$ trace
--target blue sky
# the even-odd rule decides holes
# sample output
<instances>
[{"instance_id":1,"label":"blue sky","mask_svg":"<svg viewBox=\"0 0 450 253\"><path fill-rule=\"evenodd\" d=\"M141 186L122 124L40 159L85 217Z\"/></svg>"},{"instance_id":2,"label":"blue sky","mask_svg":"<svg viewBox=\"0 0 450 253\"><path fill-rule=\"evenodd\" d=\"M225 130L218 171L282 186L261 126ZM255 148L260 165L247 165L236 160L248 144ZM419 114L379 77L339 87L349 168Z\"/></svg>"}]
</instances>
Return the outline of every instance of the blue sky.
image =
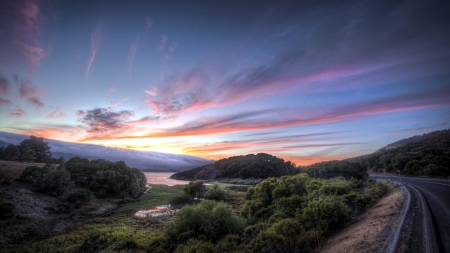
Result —
<instances>
[{"instance_id":1,"label":"blue sky","mask_svg":"<svg viewBox=\"0 0 450 253\"><path fill-rule=\"evenodd\" d=\"M442 1L316 1L309 3L302 1L172 1L78 1L0 0L0 131L40 136L45 138L131 149L189 154L213 159L249 153L266 152L303 165L319 161L345 158L372 152L390 142L417 134L448 128L450 105L450 4Z\"/></svg>"}]
</instances>

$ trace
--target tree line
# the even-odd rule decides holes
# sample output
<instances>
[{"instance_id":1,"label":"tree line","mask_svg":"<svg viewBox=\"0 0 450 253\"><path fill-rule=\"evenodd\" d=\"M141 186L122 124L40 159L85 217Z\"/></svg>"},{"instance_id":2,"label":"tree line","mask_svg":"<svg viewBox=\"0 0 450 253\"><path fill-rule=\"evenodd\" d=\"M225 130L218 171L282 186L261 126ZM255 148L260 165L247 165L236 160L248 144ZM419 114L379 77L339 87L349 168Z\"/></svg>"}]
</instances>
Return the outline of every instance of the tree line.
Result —
<instances>
[{"instance_id":1,"label":"tree line","mask_svg":"<svg viewBox=\"0 0 450 253\"><path fill-rule=\"evenodd\" d=\"M29 162L46 163L54 163L61 164L66 160L62 157L58 158L53 157L49 147L48 142L44 142L43 138L38 137L31 135L29 139L23 140L19 145L15 145L11 144L5 147L0 147L0 160L15 161Z\"/></svg>"},{"instance_id":2,"label":"tree line","mask_svg":"<svg viewBox=\"0 0 450 253\"><path fill-rule=\"evenodd\" d=\"M360 164L366 168L376 172L390 172L396 173L398 169L402 174L420 176L449 177L450 175L450 130L444 130L442 131L437 131L426 135L426 138L413 142L407 142L407 139L401 142L406 144L399 147L389 148L384 148L370 155L355 159Z\"/></svg>"}]
</instances>

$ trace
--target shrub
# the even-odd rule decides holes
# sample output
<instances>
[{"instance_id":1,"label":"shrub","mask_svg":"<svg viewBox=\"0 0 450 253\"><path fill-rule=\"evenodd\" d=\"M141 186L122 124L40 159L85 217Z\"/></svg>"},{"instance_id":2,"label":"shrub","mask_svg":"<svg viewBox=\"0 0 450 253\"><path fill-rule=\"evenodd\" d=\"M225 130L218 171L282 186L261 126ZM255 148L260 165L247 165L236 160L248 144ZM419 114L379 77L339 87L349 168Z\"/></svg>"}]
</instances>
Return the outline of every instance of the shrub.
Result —
<instances>
[{"instance_id":1,"label":"shrub","mask_svg":"<svg viewBox=\"0 0 450 253\"><path fill-rule=\"evenodd\" d=\"M229 194L222 188L217 184L214 184L211 188L207 189L204 195L205 200L206 199L220 201L228 201L229 197Z\"/></svg>"},{"instance_id":2,"label":"shrub","mask_svg":"<svg viewBox=\"0 0 450 253\"><path fill-rule=\"evenodd\" d=\"M312 228L317 228L325 234L329 234L338 230L350 219L348 207L339 200L335 198L331 197L321 197L309 203L307 207L303 211L303 220L305 221L306 225Z\"/></svg>"},{"instance_id":3,"label":"shrub","mask_svg":"<svg viewBox=\"0 0 450 253\"><path fill-rule=\"evenodd\" d=\"M9 218L13 216L14 212L14 205L9 203L1 202L0 203L0 220L8 219Z\"/></svg>"},{"instance_id":4,"label":"shrub","mask_svg":"<svg viewBox=\"0 0 450 253\"><path fill-rule=\"evenodd\" d=\"M196 205L189 205L185 206L170 220L166 223L165 235L169 243L183 243L192 238L198 238L200 237L215 242L229 234L242 234L244 227L244 222L234 214L230 206L224 202L204 201Z\"/></svg>"},{"instance_id":5,"label":"shrub","mask_svg":"<svg viewBox=\"0 0 450 253\"><path fill-rule=\"evenodd\" d=\"M77 189L75 189L62 196L59 201L58 205L62 210L63 211L71 211L71 210L79 208L84 204L89 202L91 193L89 190L81 188Z\"/></svg>"},{"instance_id":6,"label":"shrub","mask_svg":"<svg viewBox=\"0 0 450 253\"><path fill-rule=\"evenodd\" d=\"M33 188L36 191L48 194L54 196L60 196L64 194L73 187L73 183L70 180L70 173L66 171L51 171L50 173L46 174L42 181L41 179L35 183Z\"/></svg>"},{"instance_id":7,"label":"shrub","mask_svg":"<svg viewBox=\"0 0 450 253\"><path fill-rule=\"evenodd\" d=\"M130 238L127 238L123 240L115 243L112 247L115 250L131 250L129 249L134 250L138 248L138 244L134 240Z\"/></svg>"},{"instance_id":8,"label":"shrub","mask_svg":"<svg viewBox=\"0 0 450 253\"><path fill-rule=\"evenodd\" d=\"M20 179L25 180L30 180L34 182L36 182L43 179L50 171L48 168L43 168L36 166L30 166L26 167L22 174L21 173Z\"/></svg>"},{"instance_id":9,"label":"shrub","mask_svg":"<svg viewBox=\"0 0 450 253\"><path fill-rule=\"evenodd\" d=\"M303 226L295 219L284 219L279 221L267 230L264 231L258 234L255 244L255 250L259 252L299 252L303 249L302 245L301 236L304 232Z\"/></svg>"},{"instance_id":10,"label":"shrub","mask_svg":"<svg viewBox=\"0 0 450 253\"><path fill-rule=\"evenodd\" d=\"M203 185L203 181L199 180L197 181L189 182L189 184L184 187L183 192L188 195L189 195L193 198L197 197L198 198L202 198L205 190L205 186Z\"/></svg>"},{"instance_id":11,"label":"shrub","mask_svg":"<svg viewBox=\"0 0 450 253\"><path fill-rule=\"evenodd\" d=\"M218 251L214 245L209 241L206 242L195 239L190 239L186 244L178 246L174 252L175 253L214 253L218 252Z\"/></svg>"},{"instance_id":12,"label":"shrub","mask_svg":"<svg viewBox=\"0 0 450 253\"><path fill-rule=\"evenodd\" d=\"M191 204L193 200L191 196L190 195L184 194L185 195L177 196L173 197L170 201L170 204L174 206L181 205Z\"/></svg>"}]
</instances>

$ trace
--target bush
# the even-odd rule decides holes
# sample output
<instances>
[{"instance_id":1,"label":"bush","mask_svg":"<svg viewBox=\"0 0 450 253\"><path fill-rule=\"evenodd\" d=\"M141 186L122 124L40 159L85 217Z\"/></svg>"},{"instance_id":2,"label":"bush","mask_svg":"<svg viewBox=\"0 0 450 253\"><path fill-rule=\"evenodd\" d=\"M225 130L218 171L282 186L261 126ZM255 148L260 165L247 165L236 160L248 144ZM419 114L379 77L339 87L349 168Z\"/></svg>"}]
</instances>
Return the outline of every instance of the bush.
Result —
<instances>
[{"instance_id":1,"label":"bush","mask_svg":"<svg viewBox=\"0 0 450 253\"><path fill-rule=\"evenodd\" d=\"M115 250L131 250L129 249L134 250L138 248L138 244L134 240L130 238L127 238L114 244L112 247Z\"/></svg>"},{"instance_id":2,"label":"bush","mask_svg":"<svg viewBox=\"0 0 450 253\"><path fill-rule=\"evenodd\" d=\"M255 242L255 250L259 252L301 252L303 247L302 246L301 236L304 232L303 226L295 219L283 219L276 223L268 229L258 234L257 238Z\"/></svg>"},{"instance_id":3,"label":"bush","mask_svg":"<svg viewBox=\"0 0 450 253\"><path fill-rule=\"evenodd\" d=\"M229 194L222 188L217 184L214 184L211 188L207 189L204 195L205 200L206 199L220 201L228 201L229 197Z\"/></svg>"},{"instance_id":4,"label":"bush","mask_svg":"<svg viewBox=\"0 0 450 253\"><path fill-rule=\"evenodd\" d=\"M344 225L350 218L348 207L339 200L333 197L327 197L321 197L309 203L307 207L303 211L303 219L308 227L313 228L317 228L325 234L329 234L336 231L344 226Z\"/></svg>"},{"instance_id":5,"label":"bush","mask_svg":"<svg viewBox=\"0 0 450 253\"><path fill-rule=\"evenodd\" d=\"M200 203L201 204L184 206L172 219L168 221L166 225L165 234L167 241L173 244L178 244L187 242L190 238L202 238L215 242L229 234L242 234L244 227L244 222L234 214L230 206L224 202L204 201ZM169 247L173 247L171 244Z\"/></svg>"},{"instance_id":6,"label":"bush","mask_svg":"<svg viewBox=\"0 0 450 253\"><path fill-rule=\"evenodd\" d=\"M218 251L214 245L209 241L206 242L195 239L190 239L185 245L181 245L177 247L174 253L214 253L218 252Z\"/></svg>"},{"instance_id":7,"label":"bush","mask_svg":"<svg viewBox=\"0 0 450 253\"><path fill-rule=\"evenodd\" d=\"M47 168L43 168L36 166L30 166L26 167L22 174L21 173L20 179L25 180L32 180L30 181L36 182L41 180L51 171Z\"/></svg>"},{"instance_id":8,"label":"bush","mask_svg":"<svg viewBox=\"0 0 450 253\"><path fill-rule=\"evenodd\" d=\"M58 205L62 210L67 212L81 207L84 204L89 202L91 193L89 190L81 188L77 189L75 189L62 196L59 201Z\"/></svg>"},{"instance_id":9,"label":"bush","mask_svg":"<svg viewBox=\"0 0 450 253\"><path fill-rule=\"evenodd\" d=\"M54 196L61 196L67 192L73 187L73 183L70 180L70 173L66 171L52 171L46 175L43 179L36 182L33 187L35 191L45 193Z\"/></svg>"},{"instance_id":10,"label":"bush","mask_svg":"<svg viewBox=\"0 0 450 253\"><path fill-rule=\"evenodd\" d=\"M0 203L0 220L8 219L9 218L13 216L14 212L14 205L9 203L1 202Z\"/></svg>"},{"instance_id":11,"label":"bush","mask_svg":"<svg viewBox=\"0 0 450 253\"><path fill-rule=\"evenodd\" d=\"M189 184L184 187L183 192L188 195L189 195L193 198L197 197L198 198L202 198L205 190L205 186L203 185L203 181L199 180L197 181L189 182Z\"/></svg>"},{"instance_id":12,"label":"bush","mask_svg":"<svg viewBox=\"0 0 450 253\"><path fill-rule=\"evenodd\" d=\"M193 200L191 196L190 195L184 194L185 195L177 196L173 197L170 201L170 204L174 206L181 205L191 204Z\"/></svg>"}]
</instances>

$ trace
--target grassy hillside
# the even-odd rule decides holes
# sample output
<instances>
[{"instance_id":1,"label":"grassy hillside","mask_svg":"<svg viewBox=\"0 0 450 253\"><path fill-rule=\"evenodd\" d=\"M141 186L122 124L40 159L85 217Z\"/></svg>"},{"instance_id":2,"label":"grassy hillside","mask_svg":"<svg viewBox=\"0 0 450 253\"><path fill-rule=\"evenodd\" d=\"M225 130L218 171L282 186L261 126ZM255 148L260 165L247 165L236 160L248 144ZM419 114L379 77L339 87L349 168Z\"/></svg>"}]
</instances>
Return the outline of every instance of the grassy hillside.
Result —
<instances>
[{"instance_id":1,"label":"grassy hillside","mask_svg":"<svg viewBox=\"0 0 450 253\"><path fill-rule=\"evenodd\" d=\"M219 160L215 163L199 167L186 171L177 173L171 176L172 179L187 180L192 180L201 179L205 180L219 178L241 178L245 179L250 178L260 178L264 179L270 177L278 177L290 174L294 168L294 165L290 162L286 162L282 159L265 153L259 153L255 155L253 154L242 156L235 156Z\"/></svg>"}]
</instances>

